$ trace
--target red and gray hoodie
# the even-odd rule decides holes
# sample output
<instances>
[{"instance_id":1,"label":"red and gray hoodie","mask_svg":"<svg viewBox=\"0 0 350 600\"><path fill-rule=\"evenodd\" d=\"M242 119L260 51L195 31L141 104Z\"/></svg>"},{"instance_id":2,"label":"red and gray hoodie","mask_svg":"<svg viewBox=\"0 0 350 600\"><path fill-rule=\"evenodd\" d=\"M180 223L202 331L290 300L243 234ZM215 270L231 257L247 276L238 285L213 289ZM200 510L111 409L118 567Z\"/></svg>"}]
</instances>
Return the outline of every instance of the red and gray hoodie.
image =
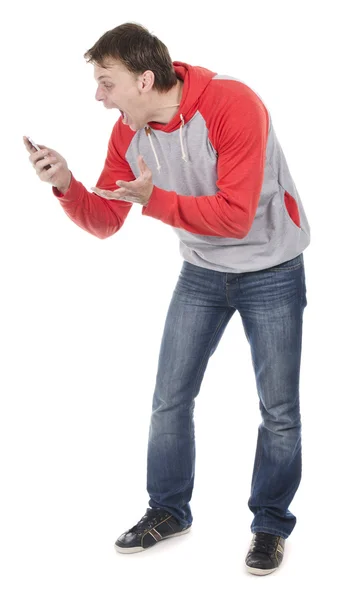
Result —
<instances>
[{"instance_id":1,"label":"red and gray hoodie","mask_svg":"<svg viewBox=\"0 0 350 600\"><path fill-rule=\"evenodd\" d=\"M303 206L272 124L269 112L258 95L244 83L229 76L217 74L207 69L180 62L173 62L177 77L184 81L181 103L178 112L168 124L150 122L147 127L135 132L122 123L122 117L117 121L110 136L105 164L95 187L115 191L117 180L131 181L140 176L136 158L141 154L153 175L154 188L147 206L142 207L142 214L159 220L172 227L180 241L180 253L185 260L198 266L224 272L237 273L265 269L291 259L300 254L310 244L310 228ZM72 175L71 184L65 195L52 188L69 218L82 228L101 239L111 236L120 229L133 205L131 202L106 200L88 190Z\"/></svg>"}]
</instances>

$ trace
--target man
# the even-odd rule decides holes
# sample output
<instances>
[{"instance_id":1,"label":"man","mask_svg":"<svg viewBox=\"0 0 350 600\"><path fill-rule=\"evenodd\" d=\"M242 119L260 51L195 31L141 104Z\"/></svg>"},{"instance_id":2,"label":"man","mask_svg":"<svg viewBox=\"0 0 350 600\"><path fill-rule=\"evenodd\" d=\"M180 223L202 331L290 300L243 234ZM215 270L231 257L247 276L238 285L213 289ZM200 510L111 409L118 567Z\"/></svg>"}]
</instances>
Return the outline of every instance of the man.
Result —
<instances>
[{"instance_id":1,"label":"man","mask_svg":"<svg viewBox=\"0 0 350 600\"><path fill-rule=\"evenodd\" d=\"M131 553L145 550L161 540L189 532L193 519L189 503L193 492L195 465L194 406L208 362L233 314L239 312L251 350L262 419L259 429L250 496L248 505L254 516L251 526L253 537L246 559L247 571L260 575L271 573L282 563L285 541L295 527L296 518L288 509L301 480L301 428L299 394L303 310L307 304L303 252L310 242L310 229L301 201L274 130L269 112L258 95L245 84L231 77L180 62L172 62L165 44L139 25L126 23L104 34L84 56L94 67L94 75L98 84L96 99L103 102L106 108L118 108L121 114L112 131L104 167L92 194L76 180L63 157L47 146L29 156L40 179L49 183L67 215L80 227L102 239L118 232L134 203L142 205L142 215L156 218L171 226L180 239L180 251L184 261L167 314L161 346L150 424L147 464L147 486L149 506L141 519L116 540L118 552Z\"/></svg>"}]
</instances>

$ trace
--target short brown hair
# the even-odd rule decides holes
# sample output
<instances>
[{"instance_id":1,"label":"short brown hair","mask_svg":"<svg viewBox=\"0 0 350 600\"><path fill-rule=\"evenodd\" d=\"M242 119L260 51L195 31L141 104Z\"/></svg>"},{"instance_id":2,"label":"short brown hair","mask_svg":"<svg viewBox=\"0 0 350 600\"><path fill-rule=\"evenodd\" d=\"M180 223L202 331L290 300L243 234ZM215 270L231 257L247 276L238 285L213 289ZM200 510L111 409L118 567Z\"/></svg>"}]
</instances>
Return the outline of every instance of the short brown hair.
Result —
<instances>
[{"instance_id":1,"label":"short brown hair","mask_svg":"<svg viewBox=\"0 0 350 600\"><path fill-rule=\"evenodd\" d=\"M120 61L133 74L138 75L147 70L151 70L154 74L155 78L153 88L160 92L165 92L170 90L177 82L176 74L167 48L164 43L142 26L135 23L124 23L105 33L100 38L84 55L88 63L94 63L103 68L106 68L112 64L107 64L109 59L114 59Z\"/></svg>"}]
</instances>

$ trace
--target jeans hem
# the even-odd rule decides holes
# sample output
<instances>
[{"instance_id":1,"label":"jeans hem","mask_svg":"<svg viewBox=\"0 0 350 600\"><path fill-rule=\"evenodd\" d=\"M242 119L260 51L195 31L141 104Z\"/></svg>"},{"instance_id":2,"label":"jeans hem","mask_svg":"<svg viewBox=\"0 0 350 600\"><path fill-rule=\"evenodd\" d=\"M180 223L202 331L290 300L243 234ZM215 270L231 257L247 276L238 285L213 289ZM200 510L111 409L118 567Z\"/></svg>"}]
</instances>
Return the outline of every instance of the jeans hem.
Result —
<instances>
[{"instance_id":1,"label":"jeans hem","mask_svg":"<svg viewBox=\"0 0 350 600\"><path fill-rule=\"evenodd\" d=\"M285 539L287 539L288 538L290 534L287 534L276 529L271 528L267 527L262 527L256 526L252 528L251 529L252 533L256 533L261 532L268 533L270 534L279 536Z\"/></svg>"},{"instance_id":2,"label":"jeans hem","mask_svg":"<svg viewBox=\"0 0 350 600\"><path fill-rule=\"evenodd\" d=\"M181 527L186 528L189 526L191 526L193 522L193 517L191 521L192 522L189 522L179 517L177 513L165 505L160 505L159 503L152 501L154 503L149 502L148 505L152 508L161 508L171 514L177 521ZM156 505L157 506L153 506L153 503Z\"/></svg>"}]
</instances>

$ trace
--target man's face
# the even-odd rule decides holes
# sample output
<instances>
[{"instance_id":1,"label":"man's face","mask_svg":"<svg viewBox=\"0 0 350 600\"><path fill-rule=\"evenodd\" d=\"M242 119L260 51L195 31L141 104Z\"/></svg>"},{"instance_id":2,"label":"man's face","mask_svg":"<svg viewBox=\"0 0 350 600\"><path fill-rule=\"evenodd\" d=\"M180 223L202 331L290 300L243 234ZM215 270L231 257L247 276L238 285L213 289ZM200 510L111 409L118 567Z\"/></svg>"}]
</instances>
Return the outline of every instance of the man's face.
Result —
<instances>
[{"instance_id":1,"label":"man's face","mask_svg":"<svg viewBox=\"0 0 350 600\"><path fill-rule=\"evenodd\" d=\"M105 108L118 108L123 115L123 122L128 125L134 132L142 128L147 124L149 111L147 111L147 104L149 104L149 98L146 93L148 88L145 89L144 80L142 75L137 76L129 72L123 64L114 61L112 66L106 69L94 64L94 77L98 85L95 97L97 101L103 101Z\"/></svg>"}]
</instances>

